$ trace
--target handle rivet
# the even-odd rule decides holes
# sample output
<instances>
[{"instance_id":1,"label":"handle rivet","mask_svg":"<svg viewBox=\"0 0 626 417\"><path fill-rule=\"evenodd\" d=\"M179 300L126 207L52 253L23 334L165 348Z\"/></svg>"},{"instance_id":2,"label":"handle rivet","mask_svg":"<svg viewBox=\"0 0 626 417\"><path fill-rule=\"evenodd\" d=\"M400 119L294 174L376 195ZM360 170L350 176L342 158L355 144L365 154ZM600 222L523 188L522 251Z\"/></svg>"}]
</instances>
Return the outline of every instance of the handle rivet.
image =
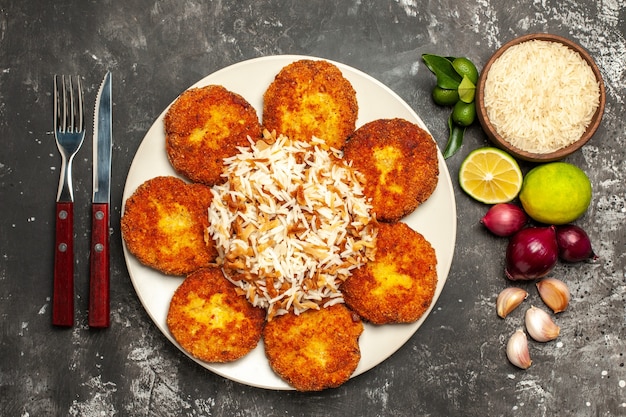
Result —
<instances>
[{"instance_id":1,"label":"handle rivet","mask_svg":"<svg viewBox=\"0 0 626 417\"><path fill-rule=\"evenodd\" d=\"M60 243L58 247L59 251L62 252L66 252L67 248L67 244L65 243Z\"/></svg>"},{"instance_id":2,"label":"handle rivet","mask_svg":"<svg viewBox=\"0 0 626 417\"><path fill-rule=\"evenodd\" d=\"M58 215L60 219L64 220L67 219L68 215L68 212L64 210L61 210Z\"/></svg>"},{"instance_id":3,"label":"handle rivet","mask_svg":"<svg viewBox=\"0 0 626 417\"><path fill-rule=\"evenodd\" d=\"M94 249L98 252L102 252L104 249L104 245L100 243L99 243L95 245Z\"/></svg>"},{"instance_id":4,"label":"handle rivet","mask_svg":"<svg viewBox=\"0 0 626 417\"><path fill-rule=\"evenodd\" d=\"M97 211L95 214L96 219L98 220L102 220L104 217L104 213L101 211Z\"/></svg>"}]
</instances>

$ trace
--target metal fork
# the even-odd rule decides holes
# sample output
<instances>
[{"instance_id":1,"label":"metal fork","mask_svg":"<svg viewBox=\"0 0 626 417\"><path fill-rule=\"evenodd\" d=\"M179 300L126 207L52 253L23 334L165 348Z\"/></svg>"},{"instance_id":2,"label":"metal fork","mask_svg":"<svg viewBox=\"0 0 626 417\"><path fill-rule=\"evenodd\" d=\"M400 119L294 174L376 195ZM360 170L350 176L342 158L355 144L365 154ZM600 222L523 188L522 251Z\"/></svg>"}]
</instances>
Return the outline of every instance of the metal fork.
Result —
<instances>
[{"instance_id":1,"label":"metal fork","mask_svg":"<svg viewBox=\"0 0 626 417\"><path fill-rule=\"evenodd\" d=\"M54 75L54 132L56 143L62 158L61 171L56 203L56 227L54 273L52 312L52 324L60 326L72 326L74 322L74 266L73 233L73 207L74 201L72 183L72 161L82 144L85 134L83 92L80 77L76 75L74 84L72 77L61 76L60 86L58 80L59 76Z\"/></svg>"}]
</instances>

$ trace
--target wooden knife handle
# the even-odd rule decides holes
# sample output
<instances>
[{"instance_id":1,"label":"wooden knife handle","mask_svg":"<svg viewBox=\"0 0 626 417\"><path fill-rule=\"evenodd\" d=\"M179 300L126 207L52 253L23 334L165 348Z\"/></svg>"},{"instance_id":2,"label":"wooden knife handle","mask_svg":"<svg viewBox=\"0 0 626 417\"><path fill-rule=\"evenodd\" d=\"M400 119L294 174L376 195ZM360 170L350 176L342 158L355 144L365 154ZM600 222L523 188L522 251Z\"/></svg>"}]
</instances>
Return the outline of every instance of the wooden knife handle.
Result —
<instances>
[{"instance_id":1,"label":"wooden knife handle","mask_svg":"<svg viewBox=\"0 0 626 417\"><path fill-rule=\"evenodd\" d=\"M56 221L53 290L52 305L52 325L71 327L74 323L74 261L73 238L73 202L56 202Z\"/></svg>"},{"instance_id":2,"label":"wooden knife handle","mask_svg":"<svg viewBox=\"0 0 626 417\"><path fill-rule=\"evenodd\" d=\"M90 327L103 328L109 327L110 323L110 301L109 238L109 205L94 203L92 207L91 253L90 254L90 285L89 308L89 317L88 322Z\"/></svg>"}]
</instances>

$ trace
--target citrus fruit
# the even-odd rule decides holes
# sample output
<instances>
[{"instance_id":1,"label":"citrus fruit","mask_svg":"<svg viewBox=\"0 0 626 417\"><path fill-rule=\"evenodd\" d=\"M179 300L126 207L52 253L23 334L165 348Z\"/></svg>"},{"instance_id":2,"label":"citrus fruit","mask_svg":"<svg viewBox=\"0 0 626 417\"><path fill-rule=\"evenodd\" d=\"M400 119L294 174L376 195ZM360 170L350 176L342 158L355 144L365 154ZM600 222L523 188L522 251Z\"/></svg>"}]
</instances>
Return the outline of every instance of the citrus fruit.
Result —
<instances>
[{"instance_id":1,"label":"citrus fruit","mask_svg":"<svg viewBox=\"0 0 626 417\"><path fill-rule=\"evenodd\" d=\"M477 83L479 76L477 69L473 63L467 58L463 57L459 57L452 60L452 65L456 72L463 77L466 76L473 84Z\"/></svg>"},{"instance_id":2,"label":"citrus fruit","mask_svg":"<svg viewBox=\"0 0 626 417\"><path fill-rule=\"evenodd\" d=\"M483 203L492 204L507 202L513 200L518 194L522 185L523 177L518 164L515 159L505 152L499 149L491 147L484 147L472 151L461 164L459 174L459 181L462 189L473 198Z\"/></svg>"},{"instance_id":3,"label":"citrus fruit","mask_svg":"<svg viewBox=\"0 0 626 417\"><path fill-rule=\"evenodd\" d=\"M459 92L455 89L445 89L438 86L435 86L432 92L432 96L434 101L437 105L444 106L453 106L459 99Z\"/></svg>"},{"instance_id":4,"label":"citrus fruit","mask_svg":"<svg viewBox=\"0 0 626 417\"><path fill-rule=\"evenodd\" d=\"M468 77L464 76L458 88L458 95L460 100L466 103L470 103L474 101L476 86Z\"/></svg>"},{"instance_id":5,"label":"citrus fruit","mask_svg":"<svg viewBox=\"0 0 626 417\"><path fill-rule=\"evenodd\" d=\"M452 120L458 125L464 127L470 126L474 121L476 117L476 110L474 102L466 103L462 101L458 101L454 106L452 113Z\"/></svg>"},{"instance_id":6,"label":"citrus fruit","mask_svg":"<svg viewBox=\"0 0 626 417\"><path fill-rule=\"evenodd\" d=\"M519 196L520 201L527 214L535 220L542 223L559 225L572 222L583 214L587 209L591 201L592 191L591 183L584 171L572 164L563 162L553 162L538 166L529 171L525 176Z\"/></svg>"}]
</instances>

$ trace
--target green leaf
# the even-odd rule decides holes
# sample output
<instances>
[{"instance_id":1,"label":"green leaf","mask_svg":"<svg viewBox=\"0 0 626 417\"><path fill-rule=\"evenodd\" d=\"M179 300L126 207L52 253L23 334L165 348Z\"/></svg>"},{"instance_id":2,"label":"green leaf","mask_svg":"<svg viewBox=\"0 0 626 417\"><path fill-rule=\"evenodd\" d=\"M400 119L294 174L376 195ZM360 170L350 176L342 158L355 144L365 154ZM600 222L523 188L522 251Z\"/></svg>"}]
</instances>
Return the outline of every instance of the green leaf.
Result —
<instances>
[{"instance_id":1,"label":"green leaf","mask_svg":"<svg viewBox=\"0 0 626 417\"><path fill-rule=\"evenodd\" d=\"M449 138L445 149L443 155L444 159L447 159L455 154L459 150L462 145L465 128L459 126L454 123L451 115L448 119L449 134Z\"/></svg>"},{"instance_id":2,"label":"green leaf","mask_svg":"<svg viewBox=\"0 0 626 417\"><path fill-rule=\"evenodd\" d=\"M422 58L428 68L437 77L437 84L440 88L449 89L457 89L462 81L462 78L453 67L451 62L448 58L436 55L428 54L423 54Z\"/></svg>"},{"instance_id":3,"label":"green leaf","mask_svg":"<svg viewBox=\"0 0 626 417\"><path fill-rule=\"evenodd\" d=\"M465 103L470 103L474 101L476 86L467 76L463 76L463 78L458 88L459 99Z\"/></svg>"}]
</instances>

